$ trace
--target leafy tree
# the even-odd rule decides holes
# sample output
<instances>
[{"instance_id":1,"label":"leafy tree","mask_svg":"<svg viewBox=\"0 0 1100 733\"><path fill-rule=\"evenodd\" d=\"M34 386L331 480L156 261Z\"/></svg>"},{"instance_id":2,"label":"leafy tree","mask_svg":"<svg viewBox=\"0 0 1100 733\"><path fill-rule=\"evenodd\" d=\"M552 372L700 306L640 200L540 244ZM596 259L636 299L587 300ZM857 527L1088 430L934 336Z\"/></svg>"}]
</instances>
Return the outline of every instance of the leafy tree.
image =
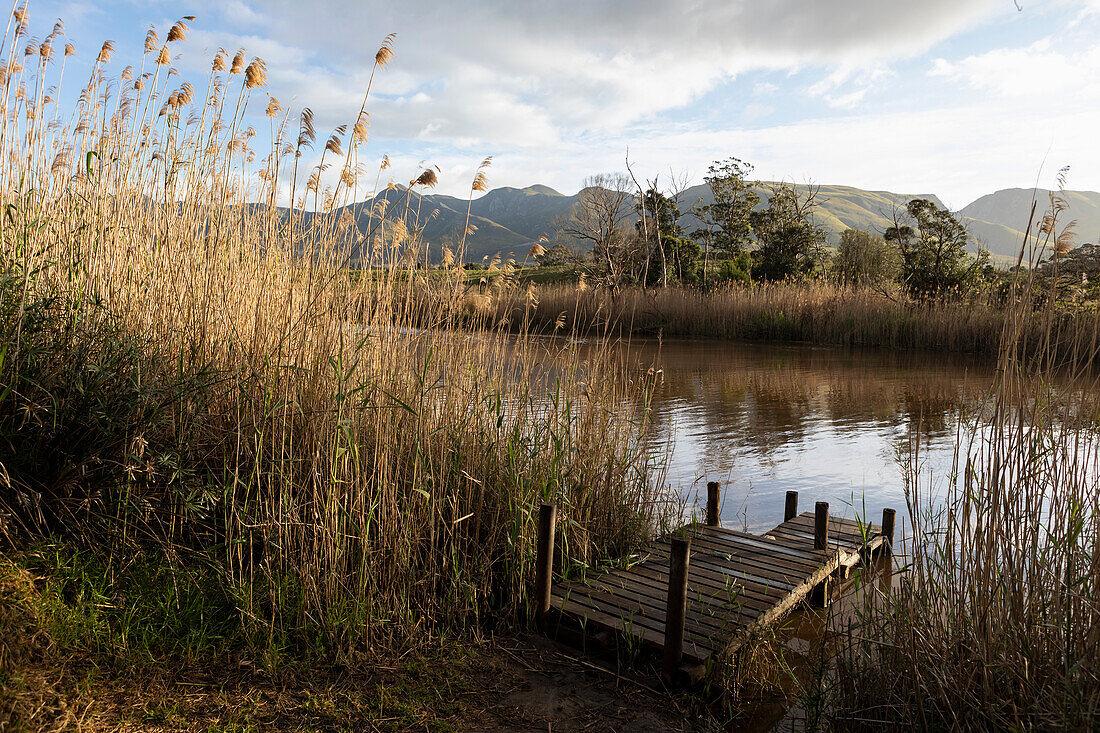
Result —
<instances>
[{"instance_id":1,"label":"leafy tree","mask_svg":"<svg viewBox=\"0 0 1100 733\"><path fill-rule=\"evenodd\" d=\"M885 241L897 244L901 255L901 281L911 296L919 300L934 300L964 293L974 287L981 279L982 270L988 262L988 252L983 250L975 258L965 251L969 238L966 229L950 212L925 199L912 199L904 212L909 223L902 224L901 217L897 217L894 225L885 231Z\"/></svg>"},{"instance_id":2,"label":"leafy tree","mask_svg":"<svg viewBox=\"0 0 1100 733\"><path fill-rule=\"evenodd\" d=\"M577 264L579 260L577 254L562 242L557 242L542 254L536 258L540 267L548 267L563 266L569 264Z\"/></svg>"},{"instance_id":3,"label":"leafy tree","mask_svg":"<svg viewBox=\"0 0 1100 733\"><path fill-rule=\"evenodd\" d=\"M749 213L749 221L759 247L753 253L752 275L755 279L774 280L805 277L822 265L825 259L825 232L814 223L812 214L815 207L816 190L811 189L807 197L800 197L795 188L783 183L771 187L771 196L765 209Z\"/></svg>"},{"instance_id":4,"label":"leafy tree","mask_svg":"<svg viewBox=\"0 0 1100 733\"><path fill-rule=\"evenodd\" d=\"M671 237L678 237L683 235L683 229L679 223L681 213L675 201L668 196L651 187L646 191L643 199L636 203L636 209L640 212L643 206L649 217L649 226L655 226L657 231L664 236ZM635 226L640 230L642 222L639 221Z\"/></svg>"},{"instance_id":5,"label":"leafy tree","mask_svg":"<svg viewBox=\"0 0 1100 733\"><path fill-rule=\"evenodd\" d=\"M750 215L759 202L759 197L746 177L753 171L752 165L732 156L724 161L717 161L708 168L708 174L704 179L710 190L714 200L711 204L693 207L693 212L704 225L692 234L697 241L703 241L728 257L735 257L745 251L752 241L752 227Z\"/></svg>"},{"instance_id":6,"label":"leafy tree","mask_svg":"<svg viewBox=\"0 0 1100 733\"><path fill-rule=\"evenodd\" d=\"M748 253L744 253L735 259L727 259L719 262L714 280L714 284L733 283L747 284L751 282L751 258Z\"/></svg>"},{"instance_id":7,"label":"leafy tree","mask_svg":"<svg viewBox=\"0 0 1100 733\"><path fill-rule=\"evenodd\" d=\"M666 252L669 271L681 284L695 284L699 279L700 262L702 255L702 249L698 243L687 237L667 237L663 241Z\"/></svg>"},{"instance_id":8,"label":"leafy tree","mask_svg":"<svg viewBox=\"0 0 1100 733\"><path fill-rule=\"evenodd\" d=\"M867 231L852 229L847 229L841 233L840 243L832 264L833 273L843 282L850 285L873 285L893 280L900 271L900 254L896 246Z\"/></svg>"},{"instance_id":9,"label":"leafy tree","mask_svg":"<svg viewBox=\"0 0 1100 733\"><path fill-rule=\"evenodd\" d=\"M696 244L684 241L684 232L680 223L681 213L675 200L651 186L640 200L636 200L636 209L640 216L635 226L637 237L643 241L647 233L653 240L653 247L658 250L657 267L652 269L646 268L642 275L648 283L667 282L667 275L684 282L686 273L689 281L693 281L701 249ZM653 260L647 253L646 262ZM667 273L661 270L662 265L668 269ZM646 242L645 247L651 246Z\"/></svg>"}]
</instances>

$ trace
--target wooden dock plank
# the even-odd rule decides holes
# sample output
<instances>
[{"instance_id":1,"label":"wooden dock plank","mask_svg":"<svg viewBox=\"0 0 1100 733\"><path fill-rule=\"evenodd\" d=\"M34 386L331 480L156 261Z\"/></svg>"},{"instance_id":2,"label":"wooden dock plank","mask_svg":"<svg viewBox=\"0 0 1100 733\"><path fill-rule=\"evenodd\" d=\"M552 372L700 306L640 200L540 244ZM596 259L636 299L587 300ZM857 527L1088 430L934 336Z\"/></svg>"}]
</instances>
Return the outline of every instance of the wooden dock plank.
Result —
<instances>
[{"instance_id":1,"label":"wooden dock plank","mask_svg":"<svg viewBox=\"0 0 1100 733\"><path fill-rule=\"evenodd\" d=\"M829 539L825 550L814 548L815 513L803 512L760 536L722 527L693 524L680 530L683 536L690 537L684 629L684 658L700 663L716 653L737 649L755 630L771 624L807 598L812 590L833 574L858 563L865 554L883 545L878 526L839 517L828 517ZM624 635L650 646L663 649L670 577L670 539L662 538L651 543L627 565L592 574L587 578L554 583L551 589L551 605L564 615Z\"/></svg>"},{"instance_id":2,"label":"wooden dock plank","mask_svg":"<svg viewBox=\"0 0 1100 733\"><path fill-rule=\"evenodd\" d=\"M622 619L618 632L622 632L632 625L639 625L663 633L666 616L665 608L659 608L651 604L628 597L624 594L614 594L592 589L583 592L573 591L566 600L600 610L610 615ZM713 644L712 640L722 638L723 634L728 634L733 628L715 623L708 623L697 614L693 615L689 614L685 624L685 633L700 642Z\"/></svg>"},{"instance_id":3,"label":"wooden dock plank","mask_svg":"<svg viewBox=\"0 0 1100 733\"><path fill-rule=\"evenodd\" d=\"M728 588L734 584L748 587L752 591L759 590L763 598L769 598L774 593L773 589L796 585L807 576L809 572L786 572L778 571L748 562L736 563L739 558L714 554L710 551L696 552L694 546L691 558L697 569L691 576L699 578L700 582L713 584L721 588ZM662 562L658 565L646 563L644 567L668 574L668 555L661 556Z\"/></svg>"},{"instance_id":4,"label":"wooden dock plank","mask_svg":"<svg viewBox=\"0 0 1100 733\"><path fill-rule=\"evenodd\" d=\"M826 552L815 550L812 545L805 548L799 548L783 546L766 536L749 535L722 528L704 527L699 530L705 535L717 538L732 545L753 548L767 555L778 553L790 562L795 561L812 564L825 558Z\"/></svg>"},{"instance_id":5,"label":"wooden dock plank","mask_svg":"<svg viewBox=\"0 0 1100 733\"><path fill-rule=\"evenodd\" d=\"M763 605L769 605L766 598L754 590L747 591L745 587L732 583L721 584L700 576L699 567L691 567L689 573L689 598L698 599L711 605L728 606L739 601L743 605L746 597ZM612 576L620 582L631 581L635 590L642 591L664 604L667 598L668 575L659 568L644 565L634 567L627 571L617 571Z\"/></svg>"},{"instance_id":6,"label":"wooden dock plank","mask_svg":"<svg viewBox=\"0 0 1100 733\"><path fill-rule=\"evenodd\" d=\"M594 600L606 600L610 597L624 600L631 608L640 607L646 609L646 615L652 616L659 612L663 616L667 595L667 582L662 590L640 584L630 584L618 576L608 575L590 584L582 585L578 584L565 586L572 594L587 595ZM689 614L691 606L703 607L708 605L723 613L713 617L720 618L730 615L730 603L722 599L717 599L705 593L693 593L689 587ZM727 622L706 623L702 624L712 626L711 631L724 629L728 626ZM708 614L701 614L705 619ZM627 604L619 607L627 608Z\"/></svg>"},{"instance_id":7,"label":"wooden dock plank","mask_svg":"<svg viewBox=\"0 0 1100 733\"><path fill-rule=\"evenodd\" d=\"M635 637L641 641L659 648L663 645L663 623L658 624L655 620L618 611L601 608L583 598L563 598L554 593L551 598L553 607L613 632ZM717 650L710 637L701 637L691 632L685 631L685 653L698 661L703 661Z\"/></svg>"},{"instance_id":8,"label":"wooden dock plank","mask_svg":"<svg viewBox=\"0 0 1100 733\"><path fill-rule=\"evenodd\" d=\"M705 535L698 535L693 538L693 545L708 550L708 559L713 562L724 560L723 565L739 563L749 567L759 568L761 575L779 580L788 580L795 579L800 581L817 567L817 563L795 561L786 557L773 557L761 552L755 547L745 548L716 540ZM668 546L664 543L659 544L663 547Z\"/></svg>"},{"instance_id":9,"label":"wooden dock plank","mask_svg":"<svg viewBox=\"0 0 1100 733\"><path fill-rule=\"evenodd\" d=\"M696 556L693 552L691 559L692 565L689 574L689 586L699 588L717 597L729 597L732 593L767 602L793 588L795 583L783 582L768 578L764 578L714 564L708 564L705 555ZM652 583L658 585L664 593L667 589L668 578L667 561L660 567L648 565L638 566L630 569L637 574L651 579Z\"/></svg>"}]
</instances>

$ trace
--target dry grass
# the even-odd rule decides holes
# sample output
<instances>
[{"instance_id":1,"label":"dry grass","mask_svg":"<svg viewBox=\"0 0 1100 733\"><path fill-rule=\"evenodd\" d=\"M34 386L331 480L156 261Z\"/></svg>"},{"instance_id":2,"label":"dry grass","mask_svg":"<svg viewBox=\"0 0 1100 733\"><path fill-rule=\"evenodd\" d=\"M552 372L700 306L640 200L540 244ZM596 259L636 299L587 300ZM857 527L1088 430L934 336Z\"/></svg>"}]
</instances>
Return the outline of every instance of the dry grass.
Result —
<instances>
[{"instance_id":1,"label":"dry grass","mask_svg":"<svg viewBox=\"0 0 1100 733\"><path fill-rule=\"evenodd\" d=\"M498 309L518 323L526 321L544 328L557 327L582 334L595 330L630 334L771 340L977 353L995 357L1000 350L1007 311L984 300L917 304L899 291L841 287L828 280L800 283L779 283L751 286L733 286L711 291L676 288L645 290L633 287L618 292L562 286L541 287L535 300L519 292L499 299ZM1022 317L1018 340L1025 350L1020 355L1034 355L1039 347L1060 359L1081 361L1097 337L1096 319L1049 310L1030 310Z\"/></svg>"},{"instance_id":2,"label":"dry grass","mask_svg":"<svg viewBox=\"0 0 1100 733\"><path fill-rule=\"evenodd\" d=\"M1095 357L1094 320L1079 330L1076 343L1058 343L1029 325L1047 316L1024 303L1007 311L997 377L982 414L959 429L954 467L947 476L930 476L922 469L919 430L911 438L905 467L911 532L903 584L895 594L869 588L855 625L841 630L844 647L827 693L825 715L839 729L879 729L886 721L934 730L1090 730L1100 721L1100 439L1097 430L1099 384L1091 364Z\"/></svg>"},{"instance_id":3,"label":"dry grass","mask_svg":"<svg viewBox=\"0 0 1100 733\"><path fill-rule=\"evenodd\" d=\"M182 21L162 41L152 32L140 67L111 71L112 45L105 44L74 109L58 108L64 57L42 49L63 42L61 27L37 45L21 15L4 36L0 137L2 304L0 374L0 461L4 468L2 535L12 542L56 535L124 562L135 546L155 546L173 569L198 559L217 570L249 639L276 655L289 644L318 644L337 658L424 643L444 630L523 616L533 548L532 510L544 499L562 507L565 562L587 561L623 550L646 535L659 519L639 438L645 413L628 411L616 370L600 353L582 360L565 344L544 369L535 364L528 338L476 313L483 329L477 338L412 327L466 319L462 272L428 282L408 267L420 257L419 232L380 209L357 221L344 205L369 195L363 161L364 113L325 141L320 166L305 170L315 133L308 109L295 119L265 94L263 60L218 52L204 90L183 82L169 60L188 30ZM267 108L273 142L259 151L247 109ZM384 266L372 277L349 277L351 261ZM431 168L409 175L412 189L435 183ZM289 187L294 209L278 211L268 204ZM393 60L391 37L377 55L376 71ZM343 165L333 186L321 175L328 165ZM411 287L433 294L415 302L401 295ZM584 374L598 371L606 377L583 385Z\"/></svg>"}]
</instances>

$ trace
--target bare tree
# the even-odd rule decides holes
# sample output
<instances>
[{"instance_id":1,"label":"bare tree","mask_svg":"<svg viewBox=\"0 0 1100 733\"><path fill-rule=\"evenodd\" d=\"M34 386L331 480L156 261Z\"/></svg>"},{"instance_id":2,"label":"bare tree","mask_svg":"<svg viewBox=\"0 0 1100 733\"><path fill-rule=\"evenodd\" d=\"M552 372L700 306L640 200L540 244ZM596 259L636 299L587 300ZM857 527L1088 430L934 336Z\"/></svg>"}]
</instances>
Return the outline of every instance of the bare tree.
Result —
<instances>
[{"instance_id":1,"label":"bare tree","mask_svg":"<svg viewBox=\"0 0 1100 733\"><path fill-rule=\"evenodd\" d=\"M625 259L622 255L626 240L622 225L633 214L631 184L627 177L621 174L598 174L585 179L583 188L567 219L561 226L561 230L575 239L591 243L595 259L600 265L608 284L617 284L622 278Z\"/></svg>"},{"instance_id":2,"label":"bare tree","mask_svg":"<svg viewBox=\"0 0 1100 733\"><path fill-rule=\"evenodd\" d=\"M647 212L644 205L639 205L641 231L643 240L643 245L645 252L645 259L641 281L644 289L648 281L648 275L650 259L649 234L649 225ZM629 158L629 150L628 148L625 161L626 168L634 185L637 189L637 201L644 202L645 194L644 190L634 173ZM662 259L662 272L664 272L663 251L661 249Z\"/></svg>"}]
</instances>

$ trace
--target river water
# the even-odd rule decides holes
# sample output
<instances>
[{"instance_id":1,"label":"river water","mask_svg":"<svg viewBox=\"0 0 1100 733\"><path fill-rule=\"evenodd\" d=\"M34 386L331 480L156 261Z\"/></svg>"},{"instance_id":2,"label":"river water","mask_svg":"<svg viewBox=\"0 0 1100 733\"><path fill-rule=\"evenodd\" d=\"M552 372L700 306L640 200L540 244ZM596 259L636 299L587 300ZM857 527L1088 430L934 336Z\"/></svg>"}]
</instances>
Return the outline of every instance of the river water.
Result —
<instances>
[{"instance_id":1,"label":"river water","mask_svg":"<svg viewBox=\"0 0 1100 733\"><path fill-rule=\"evenodd\" d=\"M883 507L897 508L899 520L905 515L904 464L914 435L920 435L921 483L944 481L950 470L960 420L966 421L988 392L994 376L991 364L956 355L796 345L754 344L736 342L667 340L660 342L634 339L625 349L624 358L632 370L659 370L652 402L653 427L648 448L653 455L667 458L666 481L692 504L703 506L708 481L722 482L721 523L750 531L767 530L781 522L786 490L800 492L800 511L812 510L815 501L829 501L830 513L879 521Z\"/></svg>"}]
</instances>

